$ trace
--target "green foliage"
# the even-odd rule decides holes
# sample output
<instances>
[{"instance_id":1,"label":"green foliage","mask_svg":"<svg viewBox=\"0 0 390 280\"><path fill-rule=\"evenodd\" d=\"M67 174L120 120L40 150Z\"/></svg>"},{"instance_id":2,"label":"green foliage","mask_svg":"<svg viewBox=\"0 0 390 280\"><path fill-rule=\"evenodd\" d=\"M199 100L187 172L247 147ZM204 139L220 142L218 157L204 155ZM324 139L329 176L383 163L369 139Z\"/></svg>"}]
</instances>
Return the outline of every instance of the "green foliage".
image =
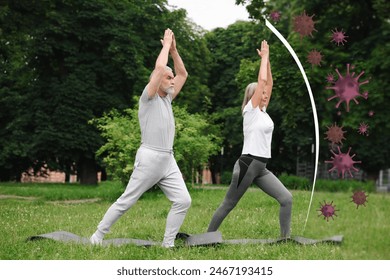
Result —
<instances>
[{"instance_id":1,"label":"green foliage","mask_svg":"<svg viewBox=\"0 0 390 280\"><path fill-rule=\"evenodd\" d=\"M119 180L124 184L127 182L132 171L136 152L140 144L140 129L138 121L138 113L137 109L126 109L123 114L116 110L115 109L99 118L95 119L91 122L101 131L101 136L106 140L105 144L100 147L97 152L97 156L102 158L108 174L114 179Z\"/></svg>"},{"instance_id":2,"label":"green foliage","mask_svg":"<svg viewBox=\"0 0 390 280\"><path fill-rule=\"evenodd\" d=\"M231 183L232 178L232 174L233 174L231 170L229 171L225 171L222 173L221 180L221 184L228 185Z\"/></svg>"},{"instance_id":3,"label":"green foliage","mask_svg":"<svg viewBox=\"0 0 390 280\"><path fill-rule=\"evenodd\" d=\"M10 182L0 184L0 195L21 197L33 201L67 201L76 202L80 200L92 200L90 201L100 200L112 202L116 200L123 192L124 188L119 182L111 181L105 181L94 187L89 186L91 185L83 185L76 183L21 183L23 184Z\"/></svg>"},{"instance_id":4,"label":"green foliage","mask_svg":"<svg viewBox=\"0 0 390 280\"><path fill-rule=\"evenodd\" d=\"M318 191L331 192L347 192L351 193L351 192L360 190L361 191L372 192L370 193L375 192L375 183L374 181L370 181L362 182L355 180L330 180L320 179L316 181L316 190Z\"/></svg>"},{"instance_id":5,"label":"green foliage","mask_svg":"<svg viewBox=\"0 0 390 280\"><path fill-rule=\"evenodd\" d=\"M282 173L279 177L278 175L279 180L283 183L286 188L290 190L311 190L312 186L309 179L308 178L291 175L289 175L286 173Z\"/></svg>"},{"instance_id":6,"label":"green foliage","mask_svg":"<svg viewBox=\"0 0 390 280\"><path fill-rule=\"evenodd\" d=\"M97 152L97 156L102 157L108 173L118 180L125 184L128 180L132 171L136 152L141 142L141 136L138 119L138 108L124 110L123 114L116 110L112 111L101 118L95 119L91 122L97 126L106 142ZM186 181L193 181L196 172L207 164L209 157L219 151L221 139L217 127L211 124L204 115L198 114L191 114L184 108L174 105L173 109L175 117L176 133L174 147L175 157Z\"/></svg>"},{"instance_id":7,"label":"green foliage","mask_svg":"<svg viewBox=\"0 0 390 280\"><path fill-rule=\"evenodd\" d=\"M349 179L351 180L346 179L344 180L316 179L315 191L324 192L348 192L350 193L354 191L360 190L368 192L375 192L375 181L360 181ZM287 173L283 173L278 177L288 190L306 190L311 191L313 186L311 181L307 178L293 175L288 175Z\"/></svg>"},{"instance_id":8,"label":"green foliage","mask_svg":"<svg viewBox=\"0 0 390 280\"><path fill-rule=\"evenodd\" d=\"M220 150L221 143L220 130L216 125L211 124L206 115L196 114L189 114L186 109L178 106L173 106L173 110L175 115L176 129L176 134L174 146L175 157L180 168L184 176L185 180L193 182L195 176L194 172L202 170L211 156L217 154Z\"/></svg>"}]
</instances>

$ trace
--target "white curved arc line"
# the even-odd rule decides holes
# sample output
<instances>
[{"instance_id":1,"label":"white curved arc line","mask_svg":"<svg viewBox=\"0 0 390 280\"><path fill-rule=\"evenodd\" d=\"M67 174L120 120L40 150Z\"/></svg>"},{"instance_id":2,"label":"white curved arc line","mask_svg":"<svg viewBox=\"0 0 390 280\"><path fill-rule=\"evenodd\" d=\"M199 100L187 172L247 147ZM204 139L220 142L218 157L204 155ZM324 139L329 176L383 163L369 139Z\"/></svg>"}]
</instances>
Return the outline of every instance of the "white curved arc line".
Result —
<instances>
[{"instance_id":1,"label":"white curved arc line","mask_svg":"<svg viewBox=\"0 0 390 280\"><path fill-rule=\"evenodd\" d=\"M304 233L306 226L309 215L314 193L317 174L318 163L319 157L319 126L318 121L317 112L312 91L308 79L301 63L298 57L292 47L279 31L265 18L265 22L267 27L273 32L284 45L288 50L294 59L300 70L305 82L310 98L313 114L314 123L315 129L315 162L312 191L309 204L303 231Z\"/></svg>"}]
</instances>

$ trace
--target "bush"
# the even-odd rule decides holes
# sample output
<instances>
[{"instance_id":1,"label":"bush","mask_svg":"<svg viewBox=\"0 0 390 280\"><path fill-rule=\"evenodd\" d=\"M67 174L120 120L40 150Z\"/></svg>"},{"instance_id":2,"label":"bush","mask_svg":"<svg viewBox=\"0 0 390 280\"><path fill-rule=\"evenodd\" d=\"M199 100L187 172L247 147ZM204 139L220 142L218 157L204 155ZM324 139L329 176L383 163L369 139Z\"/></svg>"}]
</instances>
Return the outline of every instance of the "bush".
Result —
<instances>
[{"instance_id":1,"label":"bush","mask_svg":"<svg viewBox=\"0 0 390 280\"><path fill-rule=\"evenodd\" d=\"M372 181L360 181L348 179L340 179L336 180L328 179L316 179L315 191L338 192L352 192L356 190L360 190L368 192L375 192L375 183ZM307 178L293 175L289 175L283 172L279 177L280 181L285 185L287 189L292 190L312 190L312 182Z\"/></svg>"},{"instance_id":2,"label":"bush","mask_svg":"<svg viewBox=\"0 0 390 280\"><path fill-rule=\"evenodd\" d=\"M285 173L283 173L279 176L279 180L284 184L287 189L292 190L310 190L312 186L309 179L305 177L301 177L293 175L289 175Z\"/></svg>"},{"instance_id":3,"label":"bush","mask_svg":"<svg viewBox=\"0 0 390 280\"><path fill-rule=\"evenodd\" d=\"M360 181L348 179L330 180L332 179L318 179L316 182L316 190L320 191L333 192L352 192L356 190L360 190L370 192L375 192L375 183L372 181Z\"/></svg>"},{"instance_id":4,"label":"bush","mask_svg":"<svg viewBox=\"0 0 390 280\"><path fill-rule=\"evenodd\" d=\"M228 185L230 185L232 177L232 171L223 171L221 178L221 184Z\"/></svg>"}]
</instances>

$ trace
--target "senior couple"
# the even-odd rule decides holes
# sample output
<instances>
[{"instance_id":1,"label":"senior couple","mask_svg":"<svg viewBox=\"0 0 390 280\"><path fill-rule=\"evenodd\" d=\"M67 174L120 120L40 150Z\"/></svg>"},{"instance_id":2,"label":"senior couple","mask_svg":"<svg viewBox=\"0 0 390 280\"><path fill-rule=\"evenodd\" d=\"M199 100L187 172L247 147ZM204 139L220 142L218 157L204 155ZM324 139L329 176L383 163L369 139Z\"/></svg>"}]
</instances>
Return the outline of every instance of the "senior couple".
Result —
<instances>
[{"instance_id":1,"label":"senior couple","mask_svg":"<svg viewBox=\"0 0 390 280\"><path fill-rule=\"evenodd\" d=\"M141 144L136 154L134 168L124 193L109 207L90 239L91 244L100 244L114 223L137 202L144 192L157 184L172 203L166 222L166 226L162 246L168 248L174 247L175 238L184 220L191 203L191 198L173 154L173 146L175 131L175 122L171 104L181 90L186 81L188 73L178 52L174 32L167 28L161 41L162 47L149 80L142 93L139 102L139 120L141 131ZM279 219L281 237L286 238L290 236L290 226L292 202L292 195L278 179L275 175L266 168L267 162L271 157L271 144L274 125L272 120L266 111L271 96L273 83L269 58L269 44L264 40L257 51L260 61L260 68L257 82L250 83L245 90L242 107L244 143L241 156L237 160L234 166L231 183L224 199L213 215L208 227L208 232L216 231L229 213L236 205L251 184L254 183L267 194L276 199L280 205ZM173 60L175 73L167 66L169 54Z\"/></svg>"}]
</instances>

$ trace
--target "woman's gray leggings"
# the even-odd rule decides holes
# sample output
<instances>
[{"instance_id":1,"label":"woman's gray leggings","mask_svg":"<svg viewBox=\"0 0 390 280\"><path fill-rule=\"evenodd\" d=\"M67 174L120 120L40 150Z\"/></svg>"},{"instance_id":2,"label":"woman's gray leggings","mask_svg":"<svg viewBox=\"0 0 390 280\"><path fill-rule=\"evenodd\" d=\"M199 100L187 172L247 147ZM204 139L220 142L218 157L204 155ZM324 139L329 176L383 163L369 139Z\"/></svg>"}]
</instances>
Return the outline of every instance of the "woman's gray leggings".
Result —
<instances>
[{"instance_id":1,"label":"woman's gray leggings","mask_svg":"<svg viewBox=\"0 0 390 280\"><path fill-rule=\"evenodd\" d=\"M266 169L266 159L256 157L248 155L243 155L235 162L231 183L229 189L222 203L214 214L208 228L208 232L216 231L219 227L225 218L236 205L251 184L254 183L267 194L274 198L279 202L280 206L279 218L281 231L281 237L290 237L290 231L291 214L292 204L292 195L273 173Z\"/></svg>"}]
</instances>

